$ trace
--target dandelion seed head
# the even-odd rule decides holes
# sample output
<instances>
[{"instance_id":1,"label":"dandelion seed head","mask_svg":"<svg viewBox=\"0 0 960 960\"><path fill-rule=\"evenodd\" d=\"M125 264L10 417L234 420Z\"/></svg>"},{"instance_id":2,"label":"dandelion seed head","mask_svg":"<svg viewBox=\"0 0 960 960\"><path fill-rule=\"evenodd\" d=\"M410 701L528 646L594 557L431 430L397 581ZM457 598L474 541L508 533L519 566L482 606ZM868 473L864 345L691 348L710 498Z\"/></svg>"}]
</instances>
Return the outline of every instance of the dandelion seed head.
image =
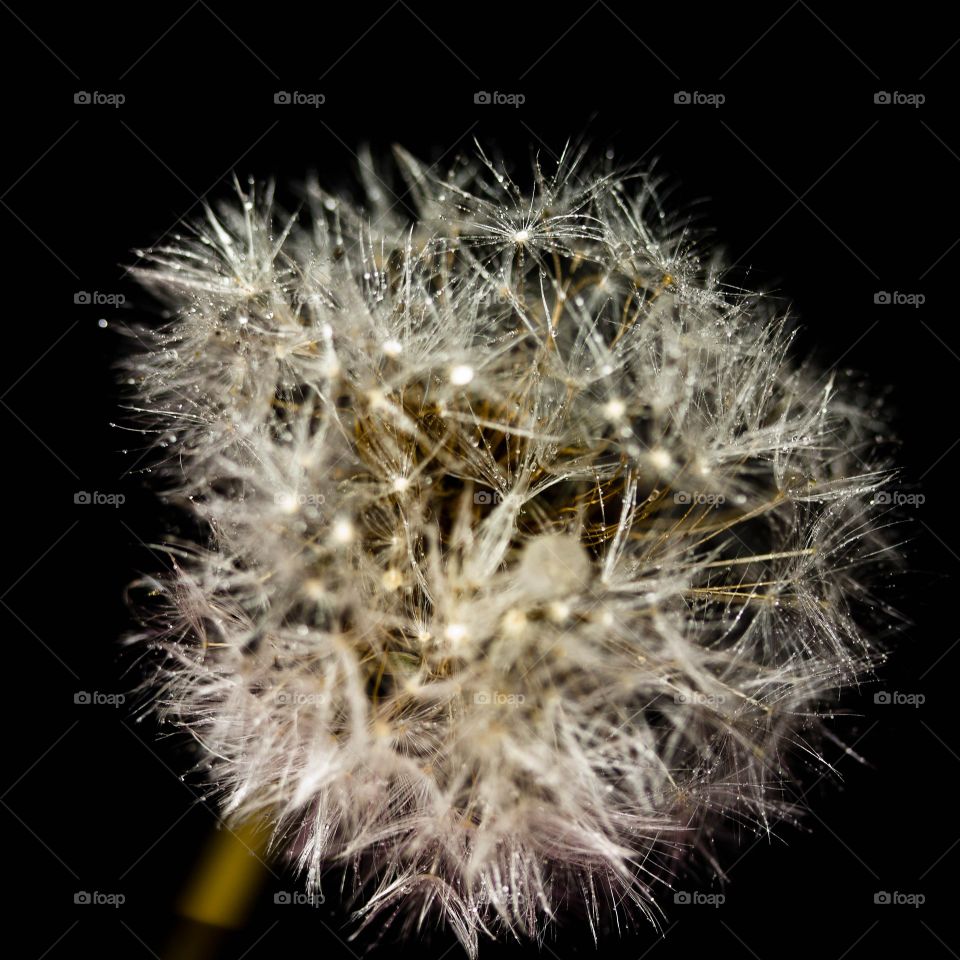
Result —
<instances>
[{"instance_id":1,"label":"dandelion seed head","mask_svg":"<svg viewBox=\"0 0 960 960\"><path fill-rule=\"evenodd\" d=\"M874 452L875 411L861 413L843 383L791 358L789 328L765 300L726 285L714 257L696 244L686 223L663 212L655 179L638 171L590 173L583 153L565 152L552 174L537 164L527 188L480 154L438 178L416 159L397 151L418 216L408 222L382 186L368 192L366 211L309 183L306 213L289 217L275 205L272 188L245 187L182 236L148 253L139 275L168 307L170 321L140 329L128 381L141 423L161 437L155 469L209 537L171 547L172 569L152 595L143 638L160 651L154 684L158 712L193 735L203 768L233 817L265 816L312 888L331 864L351 868L359 920L438 914L475 956L480 934L539 935L560 909L573 909L594 927L603 908L650 917L687 854L715 856L724 837L746 826L762 833L793 810L781 799L792 761L816 754L817 721L880 655L862 586L887 549L875 499L888 467Z\"/></svg>"}]
</instances>

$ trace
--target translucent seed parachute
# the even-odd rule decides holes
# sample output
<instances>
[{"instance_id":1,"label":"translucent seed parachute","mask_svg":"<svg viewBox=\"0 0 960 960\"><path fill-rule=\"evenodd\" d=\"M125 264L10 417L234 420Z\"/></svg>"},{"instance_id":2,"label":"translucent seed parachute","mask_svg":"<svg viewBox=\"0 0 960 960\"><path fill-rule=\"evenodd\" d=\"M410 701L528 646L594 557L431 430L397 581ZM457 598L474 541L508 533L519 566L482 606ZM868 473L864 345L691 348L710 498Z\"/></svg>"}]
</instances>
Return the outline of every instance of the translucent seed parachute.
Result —
<instances>
[{"instance_id":1,"label":"translucent seed parachute","mask_svg":"<svg viewBox=\"0 0 960 960\"><path fill-rule=\"evenodd\" d=\"M194 736L205 772L235 817L267 816L313 888L332 864L351 870L361 918L447 921L472 957L481 933L540 936L555 915L579 910L594 929L613 910L657 916L655 901L676 875L678 857L690 848L708 852L717 832L761 831L791 810L782 798L791 760L820 762L818 719L879 655L859 616L870 568L886 549L874 497L887 467L870 453L876 425L851 391L790 358L787 324L764 299L732 288L683 227L660 210L654 178L636 171L588 170L583 153L566 153L550 176L537 164L525 190L482 153L439 175L397 150L415 220L370 175L366 209L309 184L306 209L289 216L252 183L174 242L146 252L140 277L170 308L165 324L142 327L130 364L139 428L156 432L164 493L192 515L198 535L170 542L171 571L155 581L142 641L159 650L152 682L158 712Z\"/></svg>"}]
</instances>

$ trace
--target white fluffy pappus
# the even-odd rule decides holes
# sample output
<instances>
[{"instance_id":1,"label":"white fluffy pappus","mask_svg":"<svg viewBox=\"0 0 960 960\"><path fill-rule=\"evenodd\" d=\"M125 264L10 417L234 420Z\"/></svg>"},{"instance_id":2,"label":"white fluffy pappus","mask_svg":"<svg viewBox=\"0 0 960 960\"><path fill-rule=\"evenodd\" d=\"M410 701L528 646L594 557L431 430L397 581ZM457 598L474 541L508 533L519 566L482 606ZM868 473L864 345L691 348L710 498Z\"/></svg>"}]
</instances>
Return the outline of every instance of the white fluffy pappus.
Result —
<instances>
[{"instance_id":1,"label":"white fluffy pappus","mask_svg":"<svg viewBox=\"0 0 960 960\"><path fill-rule=\"evenodd\" d=\"M370 190L367 210L310 184L306 213L286 217L252 184L173 242L146 252L140 276L171 308L166 324L142 327L130 365L139 428L157 432L165 492L193 515L204 542L170 542L171 572L155 584L152 615L139 638L159 651L152 681L158 712L196 738L204 769L234 817L267 816L314 888L331 864L351 869L361 918L444 919L473 956L481 933L540 936L558 912L580 909L591 926L630 906L656 922L655 896L670 884L682 852L697 847L713 861L712 840L729 825L761 831L792 810L782 799L791 756L821 760L819 716L883 654L864 633L873 601L861 581L887 549L873 495L888 473L871 451L876 410L859 410L854 393L788 357L790 336L765 299L726 287L718 266L660 211L654 180L640 172L581 172L584 154L565 154L552 176L536 165L527 191L481 153L439 176L397 150L417 219L411 221L381 188Z\"/></svg>"}]
</instances>

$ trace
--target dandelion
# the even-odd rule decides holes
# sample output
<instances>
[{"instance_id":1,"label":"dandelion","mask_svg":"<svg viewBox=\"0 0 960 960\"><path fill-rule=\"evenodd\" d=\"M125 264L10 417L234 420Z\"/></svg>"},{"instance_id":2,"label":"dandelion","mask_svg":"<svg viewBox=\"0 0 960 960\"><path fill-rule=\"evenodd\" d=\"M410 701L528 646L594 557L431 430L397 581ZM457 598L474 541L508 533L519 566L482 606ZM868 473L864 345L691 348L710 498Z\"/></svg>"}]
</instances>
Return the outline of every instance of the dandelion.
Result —
<instances>
[{"instance_id":1,"label":"dandelion","mask_svg":"<svg viewBox=\"0 0 960 960\"><path fill-rule=\"evenodd\" d=\"M560 910L578 906L593 929L606 909L657 917L656 897L672 882L679 854L707 847L730 823L762 831L792 811L782 798L791 757L819 757L817 719L880 655L861 612L862 580L886 549L873 496L888 474L871 449L874 412L859 410L849 390L789 356L791 333L766 300L726 286L720 266L659 210L656 182L638 171L583 173L584 155L564 155L551 176L536 165L528 192L481 154L440 177L400 150L397 155L419 215L410 223L379 189L365 212L311 184L307 213L289 217L251 183L177 242L151 250L140 277L171 309L163 327L144 327L131 362L140 425L166 439L157 456L169 490L206 532L199 542L171 544L171 570L156 589L144 635L161 651L152 680L157 711L195 737L204 769L233 817L267 817L315 892L330 864L354 871L359 919L403 917L414 928L439 915L474 956L480 935L539 935Z\"/></svg>"}]
</instances>

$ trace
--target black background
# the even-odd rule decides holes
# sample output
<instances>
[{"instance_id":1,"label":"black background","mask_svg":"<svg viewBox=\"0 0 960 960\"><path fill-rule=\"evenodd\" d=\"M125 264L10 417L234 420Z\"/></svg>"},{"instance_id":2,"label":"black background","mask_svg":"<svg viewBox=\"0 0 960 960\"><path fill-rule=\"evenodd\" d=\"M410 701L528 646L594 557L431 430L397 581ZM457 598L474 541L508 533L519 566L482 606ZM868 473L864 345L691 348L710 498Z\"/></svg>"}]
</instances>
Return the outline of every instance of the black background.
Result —
<instances>
[{"instance_id":1,"label":"black background","mask_svg":"<svg viewBox=\"0 0 960 960\"><path fill-rule=\"evenodd\" d=\"M352 176L363 141L380 152L396 141L442 167L475 138L523 164L534 149L547 167L567 138L583 135L621 161L655 161L675 187L671 202L713 227L746 284L776 291L805 324L799 352L814 351L822 364L865 371L877 391L887 388L903 473L897 489L926 499L903 510L902 537L909 540L907 571L887 586L887 597L911 622L877 681L849 699L833 729L865 762L827 745L836 776L813 773L798 790L813 807L802 829L783 826L769 842L747 836L721 853L729 881L722 887L703 869L679 887L725 894L721 907L674 904L665 890L662 937L645 925L606 940L601 949L636 958L697 950L746 957L868 957L884 949L947 957L960 953L951 875L960 864L960 833L954 784L960 765L960 735L952 718L960 632L954 615L960 438L955 399L960 366L954 278L960 265L960 220L957 213L960 136L955 119L960 45L934 4L913 3L895 19L866 4L675 5L365 4L238 6L222 3L47 8L0 2L0 30L6 41L1 225L4 232L2 429L6 481L1 620L5 645L2 822L10 848L4 905L23 925L21 956L186 956L169 948L176 899L218 818L199 798L200 784L180 781L181 748L122 707L73 703L77 692L124 693L134 681L117 641L132 624L122 593L130 579L161 564L148 545L162 538L165 520L137 461L138 439L116 429L115 361L124 344L115 331L152 308L125 271L144 247L229 190L230 173L294 181L313 168L332 186ZM292 876L275 863L249 925L219 944L223 958L278 956L289 949L347 958L364 952L371 937L348 943L335 888L322 909L273 904L275 891L296 889ZM545 956L592 955L586 931L570 923L543 944ZM427 957L459 954L443 931L408 946ZM273 103L277 90L325 94L320 108ZM79 490L124 494L121 508L74 504ZM123 893L121 908L73 903L76 891ZM524 94L522 107L473 103L480 90ZM124 94L120 107L73 102L77 91ZM924 895L921 907L874 903L877 891ZM721 106L674 103L677 91L724 94ZM875 704L878 691L924 695L922 706ZM874 102L878 91L924 95L920 106ZM127 298L123 306L74 303L79 291ZM875 303L880 291L923 296L921 306ZM533 947L483 945L482 956L533 951Z\"/></svg>"}]
</instances>

